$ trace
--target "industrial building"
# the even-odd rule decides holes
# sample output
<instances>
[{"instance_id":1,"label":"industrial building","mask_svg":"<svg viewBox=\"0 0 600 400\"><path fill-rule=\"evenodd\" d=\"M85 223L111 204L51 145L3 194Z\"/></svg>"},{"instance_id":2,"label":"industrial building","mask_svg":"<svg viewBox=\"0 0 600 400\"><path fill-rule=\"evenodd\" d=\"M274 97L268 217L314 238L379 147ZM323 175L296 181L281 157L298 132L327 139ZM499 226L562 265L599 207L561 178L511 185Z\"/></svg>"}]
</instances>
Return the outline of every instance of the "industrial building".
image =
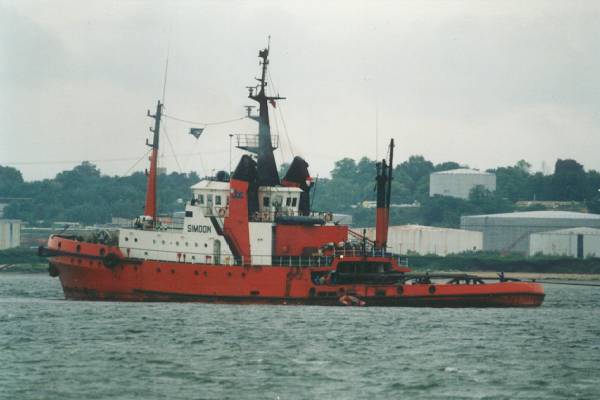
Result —
<instances>
[{"instance_id":1,"label":"industrial building","mask_svg":"<svg viewBox=\"0 0 600 400\"><path fill-rule=\"evenodd\" d=\"M483 234L480 232L416 225L401 225L399 226L390 226L388 232L388 250L398 254L406 254L409 252L414 252L422 255L433 254L442 256L469 251L477 251L482 249ZM376 228L367 228L366 231L368 239L374 240Z\"/></svg>"},{"instance_id":2,"label":"industrial building","mask_svg":"<svg viewBox=\"0 0 600 400\"><path fill-rule=\"evenodd\" d=\"M499 214L468 216L461 217L461 229L483 232L483 251L505 251L529 254L530 250L530 237L532 233L579 227L590 227L600 229L600 215L585 213L561 211L530 211Z\"/></svg>"},{"instance_id":3,"label":"industrial building","mask_svg":"<svg viewBox=\"0 0 600 400\"><path fill-rule=\"evenodd\" d=\"M600 257L600 229L582 227L580 228L573 228L530 234L530 248L529 253L531 256L538 254L560 256L567 256L579 258L596 257Z\"/></svg>"},{"instance_id":4,"label":"industrial building","mask_svg":"<svg viewBox=\"0 0 600 400\"><path fill-rule=\"evenodd\" d=\"M453 197L457 198L468 199L471 191L475 186L481 186L490 191L496 191L496 178L495 174L469 169L456 169L452 170L436 172L430 174L430 196L440 195Z\"/></svg>"},{"instance_id":5,"label":"industrial building","mask_svg":"<svg viewBox=\"0 0 600 400\"><path fill-rule=\"evenodd\" d=\"M16 247L20 246L21 238L21 221L15 220L2 219L0 222L0 250Z\"/></svg>"}]
</instances>

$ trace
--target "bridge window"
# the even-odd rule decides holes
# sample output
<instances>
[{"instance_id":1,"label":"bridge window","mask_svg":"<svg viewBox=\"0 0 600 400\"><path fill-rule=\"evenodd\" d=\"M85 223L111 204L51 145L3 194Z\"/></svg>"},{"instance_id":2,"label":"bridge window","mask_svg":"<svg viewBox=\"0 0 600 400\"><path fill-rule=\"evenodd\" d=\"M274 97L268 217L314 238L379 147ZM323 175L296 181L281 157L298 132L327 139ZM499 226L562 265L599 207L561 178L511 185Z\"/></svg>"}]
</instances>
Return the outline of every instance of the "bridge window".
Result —
<instances>
[{"instance_id":1,"label":"bridge window","mask_svg":"<svg viewBox=\"0 0 600 400\"><path fill-rule=\"evenodd\" d=\"M215 205L221 205L221 197L220 195L216 195L215 198Z\"/></svg>"},{"instance_id":2,"label":"bridge window","mask_svg":"<svg viewBox=\"0 0 600 400\"><path fill-rule=\"evenodd\" d=\"M189 211L185 211L185 217L193 217L193 212L188 210Z\"/></svg>"},{"instance_id":3,"label":"bridge window","mask_svg":"<svg viewBox=\"0 0 600 400\"><path fill-rule=\"evenodd\" d=\"M263 207L270 207L270 197L265 196L264 198L263 196Z\"/></svg>"},{"instance_id":4,"label":"bridge window","mask_svg":"<svg viewBox=\"0 0 600 400\"><path fill-rule=\"evenodd\" d=\"M203 194L199 194L198 196L198 200L199 204L203 205L204 203L204 196Z\"/></svg>"},{"instance_id":5,"label":"bridge window","mask_svg":"<svg viewBox=\"0 0 600 400\"><path fill-rule=\"evenodd\" d=\"M286 206L289 207L291 206L291 199L290 197L286 197Z\"/></svg>"},{"instance_id":6,"label":"bridge window","mask_svg":"<svg viewBox=\"0 0 600 400\"><path fill-rule=\"evenodd\" d=\"M297 199L295 196L292 200L292 207L296 207L297 205Z\"/></svg>"}]
</instances>

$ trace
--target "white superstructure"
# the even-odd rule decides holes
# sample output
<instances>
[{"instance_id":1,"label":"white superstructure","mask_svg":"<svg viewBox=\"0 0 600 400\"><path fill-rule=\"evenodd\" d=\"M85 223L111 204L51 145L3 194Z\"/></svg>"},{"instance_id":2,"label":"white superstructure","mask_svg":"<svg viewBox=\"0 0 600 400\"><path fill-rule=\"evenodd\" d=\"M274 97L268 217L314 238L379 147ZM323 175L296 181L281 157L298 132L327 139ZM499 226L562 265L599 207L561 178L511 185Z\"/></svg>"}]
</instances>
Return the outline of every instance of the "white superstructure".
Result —
<instances>
[{"instance_id":1,"label":"white superstructure","mask_svg":"<svg viewBox=\"0 0 600 400\"><path fill-rule=\"evenodd\" d=\"M120 229L119 234L119 246L126 257L179 262L219 264L232 264L236 261L231 249L222 233L224 221L229 213L230 184L226 182L206 179L199 182L191 187L193 198L186 204L183 224L163 226L156 230L130 229ZM249 225L250 247L252 264L271 265L274 220L278 216L297 216L301 189L294 187L258 187L258 211L252 216Z\"/></svg>"}]
</instances>

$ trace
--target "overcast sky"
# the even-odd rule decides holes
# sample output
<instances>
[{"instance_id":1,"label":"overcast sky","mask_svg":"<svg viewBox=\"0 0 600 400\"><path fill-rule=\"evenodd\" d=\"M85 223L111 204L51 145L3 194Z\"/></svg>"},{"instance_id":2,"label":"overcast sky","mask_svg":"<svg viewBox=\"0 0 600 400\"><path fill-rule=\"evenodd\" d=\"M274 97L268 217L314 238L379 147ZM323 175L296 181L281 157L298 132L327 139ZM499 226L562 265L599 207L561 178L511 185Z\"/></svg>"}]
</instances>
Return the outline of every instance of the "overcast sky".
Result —
<instances>
[{"instance_id":1,"label":"overcast sky","mask_svg":"<svg viewBox=\"0 0 600 400\"><path fill-rule=\"evenodd\" d=\"M247 90L259 70L257 54L271 34L271 73L276 90L289 99L279 104L273 130L283 144L277 156L279 162L301 154L311 165L312 175L328 175L336 159L383 156L388 139L394 136L397 144L396 161L417 153L434 162L455 161L482 169L515 164L520 159L528 160L536 171L545 163L550 173L557 158L575 158L588 169L600 169L600 77L600 2L470 1L465 2L339 1L96 1L13 1L0 1L0 165L14 165L30 180L50 177L85 160L93 160L105 174L119 175L146 168L146 159L134 166L147 150L144 144L152 121L144 115L162 95L165 61L169 57L165 112L177 117L206 123L243 117ZM229 133L256 133L256 124L247 120L207 127L199 141L188 134L190 124L165 119L166 134L162 138L163 165L170 171L195 171L202 175L229 166ZM290 141L289 146L283 127L285 122ZM234 165L241 152L234 150ZM380 138L376 150L376 125Z\"/></svg>"}]
</instances>

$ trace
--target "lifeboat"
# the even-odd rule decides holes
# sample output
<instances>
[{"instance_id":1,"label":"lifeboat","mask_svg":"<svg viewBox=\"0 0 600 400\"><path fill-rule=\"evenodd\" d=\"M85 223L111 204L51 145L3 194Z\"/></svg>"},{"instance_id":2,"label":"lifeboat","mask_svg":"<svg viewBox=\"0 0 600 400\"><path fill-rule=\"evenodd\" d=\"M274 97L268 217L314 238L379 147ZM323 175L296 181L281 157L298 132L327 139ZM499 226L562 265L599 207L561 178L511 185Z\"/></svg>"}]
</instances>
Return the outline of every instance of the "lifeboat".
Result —
<instances>
[{"instance_id":1,"label":"lifeboat","mask_svg":"<svg viewBox=\"0 0 600 400\"><path fill-rule=\"evenodd\" d=\"M237 147L245 151L233 173L221 172L192 186L192 197L185 204L183 223L178 225L169 224L158 217L156 204L159 137L163 105L159 100L154 114L148 113L154 122L144 215L140 216L131 227L76 236L62 234L52 235L39 251L40 256L49 257L49 275L59 278L66 298L76 300L213 302L221 303L343 306L474 307L534 307L543 304L544 288L538 283L510 280L501 275L496 281L465 274L443 275L414 274L400 257L387 251L387 245L394 145L392 138L389 148L389 158L377 163L375 183L377 190L376 237L374 241L338 222L331 212L312 210L310 197L313 186L307 162L299 156L293 159L285 176L280 179L273 152L277 147L277 141L270 133L269 108L283 97L266 95L266 83L269 49L260 50L261 70L258 86L250 87L248 97L259 104L257 115L248 108L248 117L258 123L258 135L241 135L237 137Z\"/></svg>"}]
</instances>

